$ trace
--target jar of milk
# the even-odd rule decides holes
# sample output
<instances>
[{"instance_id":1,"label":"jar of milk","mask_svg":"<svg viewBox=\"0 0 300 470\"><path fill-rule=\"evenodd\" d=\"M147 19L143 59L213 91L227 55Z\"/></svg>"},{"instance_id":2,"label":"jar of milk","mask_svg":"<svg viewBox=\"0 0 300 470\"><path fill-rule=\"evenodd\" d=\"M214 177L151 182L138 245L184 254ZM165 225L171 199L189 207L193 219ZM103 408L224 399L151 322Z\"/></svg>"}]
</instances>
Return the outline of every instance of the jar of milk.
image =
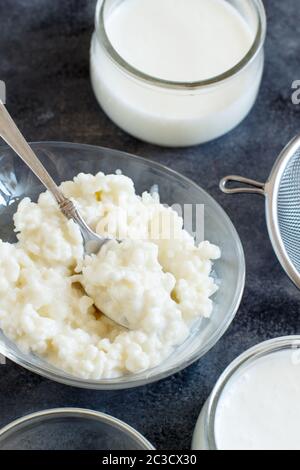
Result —
<instances>
[{"instance_id":1,"label":"jar of milk","mask_svg":"<svg viewBox=\"0 0 300 470\"><path fill-rule=\"evenodd\" d=\"M96 97L104 111L119 127L138 138L151 143L166 146L187 146L199 144L216 138L228 132L241 122L251 109L256 99L262 76L264 60L263 48L266 30L266 19L262 0L98 0L95 19L95 29L91 46L91 80Z\"/></svg>"},{"instance_id":2,"label":"jar of milk","mask_svg":"<svg viewBox=\"0 0 300 470\"><path fill-rule=\"evenodd\" d=\"M300 389L300 336L288 336L267 341L258 345L244 353L227 368L217 383L198 420L193 439L193 450L300 450L299 426L300 418L300 407L299 403Z\"/></svg>"}]
</instances>

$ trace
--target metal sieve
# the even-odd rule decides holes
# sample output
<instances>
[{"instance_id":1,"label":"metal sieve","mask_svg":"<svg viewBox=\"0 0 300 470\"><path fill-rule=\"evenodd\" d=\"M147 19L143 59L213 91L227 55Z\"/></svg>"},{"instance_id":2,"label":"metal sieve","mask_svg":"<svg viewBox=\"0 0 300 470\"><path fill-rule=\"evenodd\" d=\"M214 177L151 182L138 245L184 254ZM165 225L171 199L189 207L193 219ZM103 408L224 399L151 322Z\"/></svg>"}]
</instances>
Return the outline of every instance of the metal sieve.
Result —
<instances>
[{"instance_id":1,"label":"metal sieve","mask_svg":"<svg viewBox=\"0 0 300 470\"><path fill-rule=\"evenodd\" d=\"M234 175L228 176L222 179L220 183L220 188L225 194L248 193L253 193L264 195L266 199L266 216L269 235L275 252L282 266L290 278L299 289L300 287L300 135L298 135L286 146L279 156L274 165L268 180L265 184L246 178ZM240 183L245 186L240 187L234 187L231 183Z\"/></svg>"}]
</instances>

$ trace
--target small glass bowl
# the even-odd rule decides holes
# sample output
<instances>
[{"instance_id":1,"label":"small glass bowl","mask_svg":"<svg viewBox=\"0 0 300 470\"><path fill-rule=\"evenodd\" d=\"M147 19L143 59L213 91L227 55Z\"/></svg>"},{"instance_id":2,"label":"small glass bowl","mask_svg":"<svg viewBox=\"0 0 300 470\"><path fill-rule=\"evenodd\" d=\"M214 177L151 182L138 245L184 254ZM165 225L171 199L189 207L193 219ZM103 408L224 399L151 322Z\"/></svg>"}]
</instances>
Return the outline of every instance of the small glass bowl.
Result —
<instances>
[{"instance_id":1,"label":"small glass bowl","mask_svg":"<svg viewBox=\"0 0 300 470\"><path fill-rule=\"evenodd\" d=\"M140 139L154 144L171 147L182 147L195 145L212 140L230 131L244 119L254 105L260 86L264 64L264 44L266 33L266 18L264 6L261 0L224 0L239 13L253 32L253 42L248 52L234 67L217 76L202 81L188 82L169 81L148 75L135 68L121 57L111 42L106 30L106 22L113 9L119 6L121 0L98 0L95 17L95 31L91 43L90 66L92 87L99 103L108 116L121 128L130 134Z\"/></svg>"},{"instance_id":2,"label":"small glass bowl","mask_svg":"<svg viewBox=\"0 0 300 470\"><path fill-rule=\"evenodd\" d=\"M223 391L230 380L244 368L262 358L281 351L288 350L295 351L300 349L300 336L286 336L269 340L259 344L248 350L231 363L221 376L215 386L209 398L205 404L201 412L197 422L193 438L192 449L197 450L209 450L213 451L218 450L215 434L215 421L218 405L222 395Z\"/></svg>"},{"instance_id":3,"label":"small glass bowl","mask_svg":"<svg viewBox=\"0 0 300 470\"><path fill-rule=\"evenodd\" d=\"M109 415L91 410L75 408L63 408L59 409L53 409L37 412L18 419L9 424L0 430L0 450L120 450L154 450L154 447L140 434L134 429L125 423Z\"/></svg>"},{"instance_id":4,"label":"small glass bowl","mask_svg":"<svg viewBox=\"0 0 300 470\"><path fill-rule=\"evenodd\" d=\"M205 238L222 248L222 258L215 263L215 276L221 281L219 289L214 298L214 310L211 319L203 319L195 325L191 334L184 344L177 348L169 358L158 366L150 370L113 379L93 380L80 379L60 370L36 355L24 353L0 331L0 353L20 365L32 371L55 381L74 386L92 389L121 389L139 386L162 379L179 371L191 364L210 350L226 331L234 318L240 304L244 288L245 278L245 259L240 239L232 223L221 207L202 189L198 185L181 175L157 163L121 152L94 146L68 143L43 142L31 144L34 150L57 182L70 180L80 172L95 174L101 171L105 173L115 173L117 169L134 180L137 194L142 194L145 190L149 191L154 185L158 186L162 202L169 205L178 204L182 207L186 204L204 204L204 218ZM0 238L5 241L16 242L12 216L16 212L19 201L27 195L34 201L45 189L12 150L5 146L0 148Z\"/></svg>"}]
</instances>

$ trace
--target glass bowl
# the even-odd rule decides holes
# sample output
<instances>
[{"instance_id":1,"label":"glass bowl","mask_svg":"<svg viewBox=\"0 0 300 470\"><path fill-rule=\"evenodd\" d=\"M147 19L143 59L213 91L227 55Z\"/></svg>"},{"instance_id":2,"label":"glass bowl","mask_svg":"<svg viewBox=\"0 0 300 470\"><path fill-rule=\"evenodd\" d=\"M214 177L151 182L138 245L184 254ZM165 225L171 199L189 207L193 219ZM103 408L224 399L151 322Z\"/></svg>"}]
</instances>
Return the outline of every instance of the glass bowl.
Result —
<instances>
[{"instance_id":1,"label":"glass bowl","mask_svg":"<svg viewBox=\"0 0 300 470\"><path fill-rule=\"evenodd\" d=\"M62 408L42 411L25 416L12 422L0 430L0 450L121 450L154 450L154 447L140 434L127 424L109 415L91 410L75 408Z\"/></svg>"},{"instance_id":2,"label":"glass bowl","mask_svg":"<svg viewBox=\"0 0 300 470\"><path fill-rule=\"evenodd\" d=\"M218 406L224 390L231 380L249 366L254 364L261 359L283 351L290 351L292 356L294 352L298 361L300 346L300 336L287 336L271 339L258 344L244 352L228 366L218 380L210 396L201 411L194 431L192 447L193 450L207 450L214 451L219 450L216 441L215 423Z\"/></svg>"},{"instance_id":3,"label":"glass bowl","mask_svg":"<svg viewBox=\"0 0 300 470\"><path fill-rule=\"evenodd\" d=\"M154 185L158 185L162 203L170 204L204 204L204 220L205 238L222 248L222 258L215 263L215 275L220 281L220 287L214 298L214 310L211 319L203 319L196 324L186 342L176 349L170 357L157 367L137 374L128 375L117 378L97 381L78 378L58 369L34 354L25 354L0 331L0 353L16 363L32 371L55 381L74 386L91 389L121 389L139 386L162 379L183 369L201 357L212 348L225 332L231 323L239 307L243 292L245 280L245 262L242 246L238 235L232 223L221 207L199 186L185 177L155 162L114 150L94 146L68 143L43 142L32 144L34 150L57 182L71 179L80 172L95 174L100 171L113 174L118 169L134 180L137 192L140 194ZM16 238L13 229L13 215L16 211L18 203L23 197L29 196L35 201L44 188L20 159L8 147L2 146L0 152L0 238L5 241L14 242Z\"/></svg>"}]
</instances>

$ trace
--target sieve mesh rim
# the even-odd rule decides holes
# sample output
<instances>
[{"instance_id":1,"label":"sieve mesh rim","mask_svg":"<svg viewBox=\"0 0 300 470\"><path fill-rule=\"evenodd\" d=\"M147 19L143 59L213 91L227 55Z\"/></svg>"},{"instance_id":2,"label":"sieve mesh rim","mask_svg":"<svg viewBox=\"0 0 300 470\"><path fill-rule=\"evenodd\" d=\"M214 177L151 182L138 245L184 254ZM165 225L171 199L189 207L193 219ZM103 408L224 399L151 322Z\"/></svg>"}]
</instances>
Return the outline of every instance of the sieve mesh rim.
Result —
<instances>
[{"instance_id":1,"label":"sieve mesh rim","mask_svg":"<svg viewBox=\"0 0 300 470\"><path fill-rule=\"evenodd\" d=\"M275 253L279 261L286 273L296 286L300 289L300 273L297 269L293 261L285 244L280 224L280 220L278 208L279 206L280 192L283 179L289 165L298 152L300 159L300 134L290 141L280 154L275 163L265 187L266 205L266 216L269 235Z\"/></svg>"}]
</instances>

